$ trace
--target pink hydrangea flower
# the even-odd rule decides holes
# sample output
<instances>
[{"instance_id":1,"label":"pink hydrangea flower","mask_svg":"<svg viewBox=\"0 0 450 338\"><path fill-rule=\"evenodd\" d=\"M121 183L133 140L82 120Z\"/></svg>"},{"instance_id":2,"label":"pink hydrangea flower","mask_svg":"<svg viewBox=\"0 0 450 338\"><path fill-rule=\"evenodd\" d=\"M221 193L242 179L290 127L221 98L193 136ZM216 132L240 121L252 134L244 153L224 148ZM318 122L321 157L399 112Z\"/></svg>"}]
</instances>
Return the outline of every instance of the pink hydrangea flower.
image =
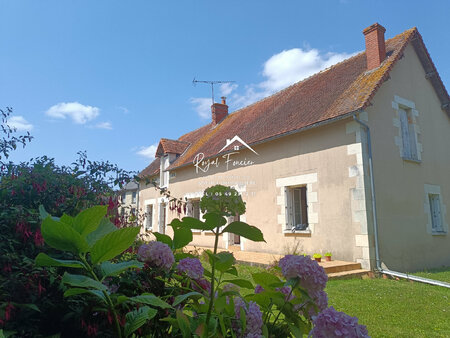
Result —
<instances>
[{"instance_id":1,"label":"pink hydrangea flower","mask_svg":"<svg viewBox=\"0 0 450 338\"><path fill-rule=\"evenodd\" d=\"M247 305L241 297L234 298L235 310L235 319L232 324L235 333L237 337L252 338L262 338L262 325L263 327L262 313L259 307L255 302L251 301ZM240 316L241 310L245 310L246 320L246 329L244 334L240 324Z\"/></svg>"},{"instance_id":2,"label":"pink hydrangea flower","mask_svg":"<svg viewBox=\"0 0 450 338\"><path fill-rule=\"evenodd\" d=\"M336 337L343 338L341 337L352 338L364 338L369 337L366 326L358 324L358 320L356 317L352 317L342 312L336 311L332 306L320 312L319 315L313 319L314 328L310 332L308 337L319 338L332 338Z\"/></svg>"},{"instance_id":3,"label":"pink hydrangea flower","mask_svg":"<svg viewBox=\"0 0 450 338\"><path fill-rule=\"evenodd\" d=\"M306 289L310 293L324 290L327 282L328 278L324 270L316 261L311 259L310 256L287 255L280 260L279 265L286 279L299 278L300 286Z\"/></svg>"},{"instance_id":4,"label":"pink hydrangea flower","mask_svg":"<svg viewBox=\"0 0 450 338\"><path fill-rule=\"evenodd\" d=\"M146 244L141 245L138 250L138 258L142 261L155 266L168 270L171 268L175 261L172 251L168 245L164 243L156 241L153 241Z\"/></svg>"},{"instance_id":5,"label":"pink hydrangea flower","mask_svg":"<svg viewBox=\"0 0 450 338\"><path fill-rule=\"evenodd\" d=\"M177 270L183 273L186 273L187 276L193 279L199 279L203 277L204 269L199 259L195 258L185 258L181 260L180 260L177 267Z\"/></svg>"}]
</instances>

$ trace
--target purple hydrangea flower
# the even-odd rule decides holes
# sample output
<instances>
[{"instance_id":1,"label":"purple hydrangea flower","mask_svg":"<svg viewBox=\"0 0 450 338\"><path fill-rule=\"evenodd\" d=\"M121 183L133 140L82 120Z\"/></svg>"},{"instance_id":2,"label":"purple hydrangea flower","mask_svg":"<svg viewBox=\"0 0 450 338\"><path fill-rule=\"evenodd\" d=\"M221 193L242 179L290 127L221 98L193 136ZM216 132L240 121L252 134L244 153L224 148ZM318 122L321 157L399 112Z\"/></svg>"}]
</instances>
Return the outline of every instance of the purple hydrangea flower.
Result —
<instances>
[{"instance_id":1,"label":"purple hydrangea flower","mask_svg":"<svg viewBox=\"0 0 450 338\"><path fill-rule=\"evenodd\" d=\"M314 293L310 295L313 301L313 302L317 307L317 308L311 304L312 303L307 304L307 312L310 318L312 318L322 311L326 309L328 306L328 297L326 292L324 291L320 291ZM305 312L300 310L300 314L305 314Z\"/></svg>"},{"instance_id":2,"label":"purple hydrangea flower","mask_svg":"<svg viewBox=\"0 0 450 338\"><path fill-rule=\"evenodd\" d=\"M285 299L285 301L290 301L294 299L295 297L296 296L292 293L291 292L292 288L289 286L284 286L280 288L276 288L276 291L278 291L282 293L286 296Z\"/></svg>"},{"instance_id":3,"label":"purple hydrangea flower","mask_svg":"<svg viewBox=\"0 0 450 338\"><path fill-rule=\"evenodd\" d=\"M313 260L308 256L287 255L280 260L279 265L282 270L282 272L286 279L299 278L300 286L306 289L310 293L312 293L324 290L328 278L323 268L314 260Z\"/></svg>"},{"instance_id":4,"label":"purple hydrangea flower","mask_svg":"<svg viewBox=\"0 0 450 338\"><path fill-rule=\"evenodd\" d=\"M262 285L257 284L254 291L255 294L258 294L266 290L261 286Z\"/></svg>"},{"instance_id":5,"label":"purple hydrangea flower","mask_svg":"<svg viewBox=\"0 0 450 338\"><path fill-rule=\"evenodd\" d=\"M309 337L318 338L348 337L349 338L364 338L369 337L366 326L358 324L358 320L356 317L352 317L342 312L336 311L332 306L320 312L319 315L313 319L314 328L309 332Z\"/></svg>"},{"instance_id":6,"label":"purple hydrangea flower","mask_svg":"<svg viewBox=\"0 0 450 338\"><path fill-rule=\"evenodd\" d=\"M203 277L204 269L199 259L195 258L185 258L181 260L180 260L178 265L177 268L178 271L186 273L187 276L191 278L196 280L201 278Z\"/></svg>"},{"instance_id":7,"label":"purple hydrangea flower","mask_svg":"<svg viewBox=\"0 0 450 338\"><path fill-rule=\"evenodd\" d=\"M211 290L211 286L210 282L203 278L201 278L191 282L192 287L195 291L202 292L206 292L209 296L209 294Z\"/></svg>"},{"instance_id":8,"label":"purple hydrangea flower","mask_svg":"<svg viewBox=\"0 0 450 338\"><path fill-rule=\"evenodd\" d=\"M233 329L238 338L262 338L262 325L263 327L262 313L259 307L255 302L251 301L247 305L241 297L234 298L235 310L235 319L232 323ZM245 333L242 333L242 329L240 323L240 319L241 309L245 311L246 323L246 328Z\"/></svg>"},{"instance_id":9,"label":"purple hydrangea flower","mask_svg":"<svg viewBox=\"0 0 450 338\"><path fill-rule=\"evenodd\" d=\"M141 245L138 250L138 259L142 261L161 268L168 270L171 268L175 261L172 251L168 245L164 243L156 241L153 241L146 244Z\"/></svg>"},{"instance_id":10,"label":"purple hydrangea flower","mask_svg":"<svg viewBox=\"0 0 450 338\"><path fill-rule=\"evenodd\" d=\"M230 291L238 292L240 291L240 287L239 286L232 283L227 283L229 284L225 284L222 289L223 292L232 292Z\"/></svg>"}]
</instances>

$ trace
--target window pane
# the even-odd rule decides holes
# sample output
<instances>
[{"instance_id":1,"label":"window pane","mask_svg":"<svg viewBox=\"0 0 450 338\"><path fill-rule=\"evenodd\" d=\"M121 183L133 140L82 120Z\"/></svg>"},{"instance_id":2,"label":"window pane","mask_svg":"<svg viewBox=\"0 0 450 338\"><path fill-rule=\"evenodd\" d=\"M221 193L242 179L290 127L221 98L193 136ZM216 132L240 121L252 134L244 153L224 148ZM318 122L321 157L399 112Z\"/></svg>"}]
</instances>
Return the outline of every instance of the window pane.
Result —
<instances>
[{"instance_id":1,"label":"window pane","mask_svg":"<svg viewBox=\"0 0 450 338\"><path fill-rule=\"evenodd\" d=\"M402 139L403 151L403 157L407 158L411 158L410 140L410 136L408 119L406 111L402 109L399 109L399 116L401 124Z\"/></svg>"}]
</instances>

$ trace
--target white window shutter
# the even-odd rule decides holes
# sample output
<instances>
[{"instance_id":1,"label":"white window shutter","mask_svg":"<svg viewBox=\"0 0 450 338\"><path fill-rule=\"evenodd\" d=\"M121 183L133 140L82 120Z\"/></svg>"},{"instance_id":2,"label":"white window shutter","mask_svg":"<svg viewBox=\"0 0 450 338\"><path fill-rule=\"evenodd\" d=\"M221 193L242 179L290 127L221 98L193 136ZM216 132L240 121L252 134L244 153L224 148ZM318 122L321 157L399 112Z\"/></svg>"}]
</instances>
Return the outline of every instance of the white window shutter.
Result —
<instances>
[{"instance_id":1,"label":"white window shutter","mask_svg":"<svg viewBox=\"0 0 450 338\"><path fill-rule=\"evenodd\" d=\"M414 126L411 124L409 124L409 128L410 146L411 158L416 159L418 159L417 153L416 136L414 129Z\"/></svg>"},{"instance_id":2,"label":"white window shutter","mask_svg":"<svg viewBox=\"0 0 450 338\"><path fill-rule=\"evenodd\" d=\"M430 195L430 202L431 206L432 218L433 229L438 231L442 230L442 226L441 222L442 218L441 217L440 202L439 195Z\"/></svg>"},{"instance_id":3,"label":"white window shutter","mask_svg":"<svg viewBox=\"0 0 450 338\"><path fill-rule=\"evenodd\" d=\"M291 196L290 191L288 187L284 187L285 203L285 217L286 229L292 229L292 210Z\"/></svg>"},{"instance_id":4,"label":"white window shutter","mask_svg":"<svg viewBox=\"0 0 450 338\"><path fill-rule=\"evenodd\" d=\"M409 128L407 114L405 110L401 109L399 109L399 115L401 126L402 137L403 153L403 157L407 158L411 158L410 141Z\"/></svg>"}]
</instances>

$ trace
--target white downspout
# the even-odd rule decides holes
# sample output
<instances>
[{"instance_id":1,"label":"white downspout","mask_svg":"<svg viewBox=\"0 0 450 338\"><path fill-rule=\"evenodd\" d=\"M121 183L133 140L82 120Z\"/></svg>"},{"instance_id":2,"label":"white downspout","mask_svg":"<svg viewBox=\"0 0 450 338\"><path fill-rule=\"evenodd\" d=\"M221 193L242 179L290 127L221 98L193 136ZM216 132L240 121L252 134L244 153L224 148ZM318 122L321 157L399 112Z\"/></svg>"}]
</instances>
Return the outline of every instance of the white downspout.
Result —
<instances>
[{"instance_id":1,"label":"white downspout","mask_svg":"<svg viewBox=\"0 0 450 338\"><path fill-rule=\"evenodd\" d=\"M375 249L376 269L381 273L382 273L397 277L404 278L415 281L450 288L450 283L435 280L416 276L394 271L382 268L379 253L378 231L377 212L376 207L375 190L373 170L372 154L371 137L370 130L369 126L358 119L354 113L352 118L363 127L367 132L368 154L369 161L370 179L373 214L374 233L375 245Z\"/></svg>"}]
</instances>

